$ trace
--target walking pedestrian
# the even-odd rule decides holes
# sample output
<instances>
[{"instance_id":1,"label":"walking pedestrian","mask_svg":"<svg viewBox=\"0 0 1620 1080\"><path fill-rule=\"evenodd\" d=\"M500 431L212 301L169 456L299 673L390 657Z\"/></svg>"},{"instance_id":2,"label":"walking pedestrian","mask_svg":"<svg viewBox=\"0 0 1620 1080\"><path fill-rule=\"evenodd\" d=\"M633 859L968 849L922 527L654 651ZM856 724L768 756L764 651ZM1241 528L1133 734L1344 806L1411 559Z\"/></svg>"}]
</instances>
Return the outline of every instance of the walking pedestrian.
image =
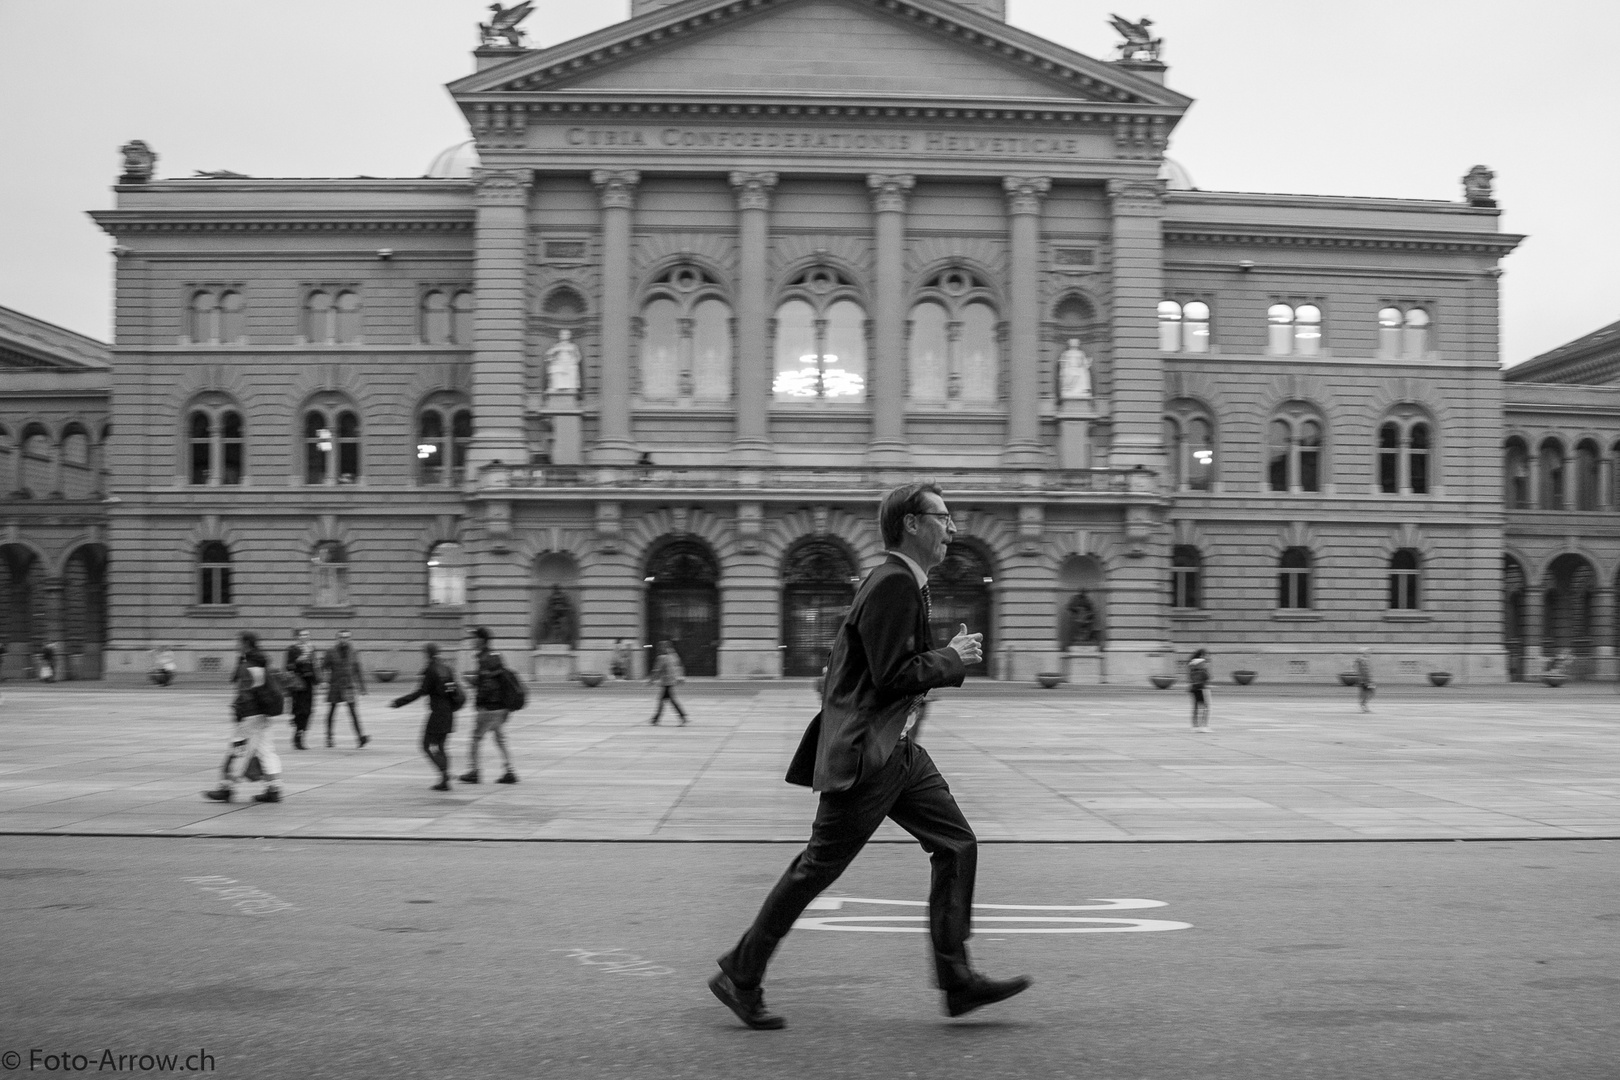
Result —
<instances>
[{"instance_id":1,"label":"walking pedestrian","mask_svg":"<svg viewBox=\"0 0 1620 1080\"><path fill-rule=\"evenodd\" d=\"M511 687L517 676L504 665L503 657L491 649L492 634L486 627L476 627L473 632L476 642L475 667L471 680L474 689L475 723L469 750L470 770L458 777L463 783L480 783L479 755L480 745L486 733L491 736L501 755L504 771L496 783L513 784L519 782L514 771L505 733L505 724L513 706Z\"/></svg>"},{"instance_id":2,"label":"walking pedestrian","mask_svg":"<svg viewBox=\"0 0 1620 1080\"><path fill-rule=\"evenodd\" d=\"M235 783L243 779L263 778L266 786L252 801L263 803L281 802L280 778L282 765L273 745L272 720L282 710L282 695L269 678L268 661L260 649L257 635L250 631L240 633L240 652L232 677L235 693L233 704L233 727L229 751L223 763L219 785L203 793L206 799L221 802L231 802Z\"/></svg>"},{"instance_id":3,"label":"walking pedestrian","mask_svg":"<svg viewBox=\"0 0 1620 1080\"><path fill-rule=\"evenodd\" d=\"M962 685L967 666L982 660L982 634L968 632L965 623L944 649L927 649L930 606L927 571L942 562L956 527L938 487L911 483L890 491L881 501L878 524L889 556L861 584L835 639L820 713L810 722L785 778L821 793L809 844L789 866L736 946L720 958L709 988L748 1028L780 1030L786 1022L765 1007L761 983L774 950L812 899L838 878L887 816L911 834L932 857L928 923L937 980L947 1014L954 1017L1020 993L1032 983L1026 976L995 981L972 969L967 952L976 869L976 837L927 752L908 737L919 704L932 688Z\"/></svg>"},{"instance_id":4,"label":"walking pedestrian","mask_svg":"<svg viewBox=\"0 0 1620 1080\"><path fill-rule=\"evenodd\" d=\"M53 682L59 679L57 650L53 642L45 642L41 647L39 674L40 681L47 682Z\"/></svg>"},{"instance_id":5,"label":"walking pedestrian","mask_svg":"<svg viewBox=\"0 0 1620 1080\"><path fill-rule=\"evenodd\" d=\"M687 715L674 694L674 687L684 681L684 671L679 658L671 641L665 639L659 643L657 657L648 681L661 688L656 709L650 721L652 725L658 725L666 699L673 706L680 719L682 727L688 723Z\"/></svg>"},{"instance_id":6,"label":"walking pedestrian","mask_svg":"<svg viewBox=\"0 0 1620 1080\"><path fill-rule=\"evenodd\" d=\"M338 632L334 647L325 654L322 661L323 672L327 683L327 699L329 707L325 723L327 748L334 746L333 728L334 718L340 704L347 704L358 747L363 749L371 739L363 732L357 710L356 697L367 693L358 653L353 648L350 631L344 630Z\"/></svg>"},{"instance_id":7,"label":"walking pedestrian","mask_svg":"<svg viewBox=\"0 0 1620 1080\"><path fill-rule=\"evenodd\" d=\"M446 743L454 727L454 713L465 704L465 695L448 666L439 660L438 647L431 642L422 646L425 661L416 690L391 701L391 708L400 708L424 696L428 698L429 708L421 740L422 750L440 774L440 780L430 790L450 791L450 761Z\"/></svg>"},{"instance_id":8,"label":"walking pedestrian","mask_svg":"<svg viewBox=\"0 0 1620 1080\"><path fill-rule=\"evenodd\" d=\"M1191 724L1195 731L1206 732L1210 731L1209 720L1210 669L1205 650L1201 648L1196 650L1188 662L1188 682L1192 705Z\"/></svg>"},{"instance_id":9,"label":"walking pedestrian","mask_svg":"<svg viewBox=\"0 0 1620 1080\"><path fill-rule=\"evenodd\" d=\"M295 629L295 639L286 651L283 669L289 696L294 749L307 749L304 740L312 714L316 684L319 679L317 667L317 656L308 629Z\"/></svg>"},{"instance_id":10,"label":"walking pedestrian","mask_svg":"<svg viewBox=\"0 0 1620 1080\"><path fill-rule=\"evenodd\" d=\"M1368 647L1362 647L1355 660L1355 666L1356 682L1359 692L1360 711L1364 713L1371 712L1369 703L1375 691L1370 661L1370 651Z\"/></svg>"}]
</instances>

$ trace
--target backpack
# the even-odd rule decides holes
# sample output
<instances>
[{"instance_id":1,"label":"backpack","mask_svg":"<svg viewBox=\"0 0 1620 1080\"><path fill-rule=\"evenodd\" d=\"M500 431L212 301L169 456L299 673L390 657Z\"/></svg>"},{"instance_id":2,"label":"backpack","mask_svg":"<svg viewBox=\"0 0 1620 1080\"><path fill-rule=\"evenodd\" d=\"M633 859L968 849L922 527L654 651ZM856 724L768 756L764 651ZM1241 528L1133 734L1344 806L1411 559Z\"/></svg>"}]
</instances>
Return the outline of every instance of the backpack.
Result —
<instances>
[{"instance_id":1,"label":"backpack","mask_svg":"<svg viewBox=\"0 0 1620 1080\"><path fill-rule=\"evenodd\" d=\"M446 696L452 712L458 711L466 705L467 697L466 692L458 678L446 669L442 669L440 673L446 688Z\"/></svg>"},{"instance_id":2,"label":"backpack","mask_svg":"<svg viewBox=\"0 0 1620 1080\"><path fill-rule=\"evenodd\" d=\"M503 702L503 707L510 712L523 709L526 705L527 697L526 690L521 680L512 670L503 666L500 670L499 675L502 691L501 697Z\"/></svg>"}]
</instances>

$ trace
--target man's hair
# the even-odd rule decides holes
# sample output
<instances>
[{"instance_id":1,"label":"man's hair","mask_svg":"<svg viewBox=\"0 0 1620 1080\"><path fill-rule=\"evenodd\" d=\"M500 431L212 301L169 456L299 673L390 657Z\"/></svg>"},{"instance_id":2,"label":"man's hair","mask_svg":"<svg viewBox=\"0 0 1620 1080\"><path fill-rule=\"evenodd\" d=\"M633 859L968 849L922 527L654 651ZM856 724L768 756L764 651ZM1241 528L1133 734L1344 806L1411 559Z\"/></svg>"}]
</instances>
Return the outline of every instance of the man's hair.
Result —
<instances>
[{"instance_id":1,"label":"man's hair","mask_svg":"<svg viewBox=\"0 0 1620 1080\"><path fill-rule=\"evenodd\" d=\"M473 636L483 642L491 641L492 633L487 627L479 626L474 628L472 632Z\"/></svg>"},{"instance_id":2,"label":"man's hair","mask_svg":"<svg viewBox=\"0 0 1620 1080\"><path fill-rule=\"evenodd\" d=\"M423 645L423 652L430 658L436 658L439 653L438 645L430 642Z\"/></svg>"},{"instance_id":3,"label":"man's hair","mask_svg":"<svg viewBox=\"0 0 1620 1080\"><path fill-rule=\"evenodd\" d=\"M942 492L936 485L929 483L911 483L894 488L883 497L879 509L879 522L881 534L886 548L893 549L900 545L904 537L904 519L907 515L921 513L924 509L923 495L930 493L943 498Z\"/></svg>"}]
</instances>

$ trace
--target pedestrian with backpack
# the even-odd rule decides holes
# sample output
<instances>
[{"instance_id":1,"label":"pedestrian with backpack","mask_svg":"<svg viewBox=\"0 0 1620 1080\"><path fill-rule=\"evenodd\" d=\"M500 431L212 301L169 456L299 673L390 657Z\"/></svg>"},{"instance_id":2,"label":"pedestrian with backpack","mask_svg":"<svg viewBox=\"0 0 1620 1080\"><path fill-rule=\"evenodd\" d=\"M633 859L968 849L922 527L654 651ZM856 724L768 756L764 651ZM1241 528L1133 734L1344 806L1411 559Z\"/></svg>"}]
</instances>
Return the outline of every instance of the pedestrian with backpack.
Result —
<instances>
[{"instance_id":1,"label":"pedestrian with backpack","mask_svg":"<svg viewBox=\"0 0 1620 1080\"><path fill-rule=\"evenodd\" d=\"M390 707L399 708L423 697L428 697L429 709L421 741L422 750L440 774L440 781L431 788L436 791L450 791L450 763L446 742L454 727L454 713L466 704L466 695L448 666L439 659L437 646L431 642L422 646L425 662L416 690L394 700Z\"/></svg>"},{"instance_id":2,"label":"pedestrian with backpack","mask_svg":"<svg viewBox=\"0 0 1620 1080\"><path fill-rule=\"evenodd\" d=\"M255 633L243 630L240 635L240 652L231 680L236 689L233 704L233 727L229 750L222 766L220 783L213 789L203 792L204 797L213 801L232 802L234 785L239 780L265 780L265 789L253 798L256 803L276 803L281 801L280 785L281 763L273 745L272 719L283 710L283 695L269 676L269 665Z\"/></svg>"},{"instance_id":3,"label":"pedestrian with backpack","mask_svg":"<svg viewBox=\"0 0 1620 1080\"><path fill-rule=\"evenodd\" d=\"M1194 731L1209 732L1209 692L1210 674L1209 663L1204 649L1197 649L1188 662L1188 683L1192 706L1191 724Z\"/></svg>"},{"instance_id":4,"label":"pedestrian with backpack","mask_svg":"<svg viewBox=\"0 0 1620 1080\"><path fill-rule=\"evenodd\" d=\"M504 728L510 712L522 708L527 701L521 681L504 663L502 656L491 648L492 634L486 627L478 627L472 632L476 640L475 668L470 680L474 688L476 717L469 750L471 769L460 776L461 782L475 784L480 782L479 751L485 733L490 734L501 755L504 771L496 783L513 784L518 782L512 763Z\"/></svg>"}]
</instances>

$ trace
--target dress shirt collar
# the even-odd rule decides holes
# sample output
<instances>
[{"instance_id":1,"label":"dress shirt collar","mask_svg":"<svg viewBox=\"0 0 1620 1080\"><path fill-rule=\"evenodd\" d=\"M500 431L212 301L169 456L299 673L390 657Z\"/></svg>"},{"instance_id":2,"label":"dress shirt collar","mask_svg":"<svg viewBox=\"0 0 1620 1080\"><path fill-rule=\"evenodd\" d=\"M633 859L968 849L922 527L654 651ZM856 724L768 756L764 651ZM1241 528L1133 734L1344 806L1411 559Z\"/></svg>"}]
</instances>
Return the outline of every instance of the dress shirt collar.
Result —
<instances>
[{"instance_id":1,"label":"dress shirt collar","mask_svg":"<svg viewBox=\"0 0 1620 1080\"><path fill-rule=\"evenodd\" d=\"M890 549L888 553L892 556L899 558L911 571L920 590L928 585L928 574L914 560L897 549Z\"/></svg>"}]
</instances>

